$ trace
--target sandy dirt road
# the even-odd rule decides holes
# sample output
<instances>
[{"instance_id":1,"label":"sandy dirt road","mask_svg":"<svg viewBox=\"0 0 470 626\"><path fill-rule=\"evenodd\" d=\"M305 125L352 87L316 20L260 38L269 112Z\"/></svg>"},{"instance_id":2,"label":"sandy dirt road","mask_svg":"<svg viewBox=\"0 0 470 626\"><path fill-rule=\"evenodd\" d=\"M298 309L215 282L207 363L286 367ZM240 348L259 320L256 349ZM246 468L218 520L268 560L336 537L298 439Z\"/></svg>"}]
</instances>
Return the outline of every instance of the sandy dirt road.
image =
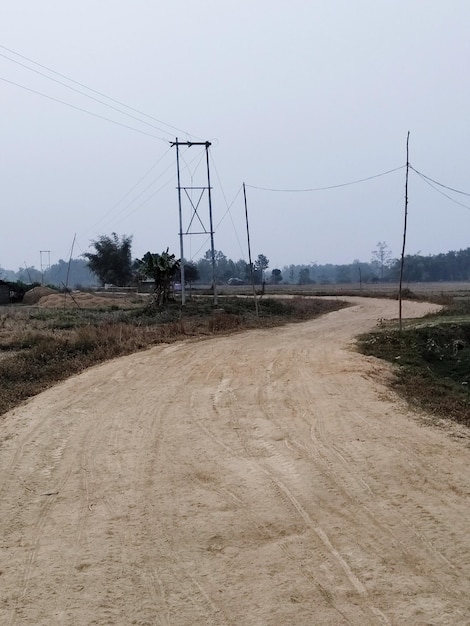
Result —
<instances>
[{"instance_id":1,"label":"sandy dirt road","mask_svg":"<svg viewBox=\"0 0 470 626\"><path fill-rule=\"evenodd\" d=\"M306 323L207 340L162 346L98 366L51 389L1 419L0 452L0 624L19 625L267 625L470 624L470 452L467 442L451 438L447 433L421 424L384 385L389 369L376 360L359 355L352 348L354 336L375 326L378 319L396 317L397 302L353 298L354 306ZM419 316L431 305L405 303L404 315Z\"/></svg>"}]
</instances>

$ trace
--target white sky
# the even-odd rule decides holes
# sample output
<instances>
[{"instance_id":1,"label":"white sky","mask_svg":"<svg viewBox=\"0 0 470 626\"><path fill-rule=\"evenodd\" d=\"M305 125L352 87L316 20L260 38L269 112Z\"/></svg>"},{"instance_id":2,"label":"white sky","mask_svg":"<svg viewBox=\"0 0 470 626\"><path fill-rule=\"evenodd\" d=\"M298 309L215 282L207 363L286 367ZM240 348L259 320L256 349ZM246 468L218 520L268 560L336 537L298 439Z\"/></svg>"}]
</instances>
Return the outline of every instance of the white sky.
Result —
<instances>
[{"instance_id":1,"label":"white sky","mask_svg":"<svg viewBox=\"0 0 470 626\"><path fill-rule=\"evenodd\" d=\"M90 241L103 234L133 235L133 256L169 249L179 255L175 151L167 142L175 138L211 141L211 170L216 247L234 259L247 258L243 198L241 184L288 189L322 187L364 178L406 164L406 134L410 131L410 162L416 169L448 185L468 192L470 84L468 79L470 11L469 0L198 0L79 0L17 0L2 3L0 14L0 77L156 136L149 136L89 115L0 80L0 202L2 221L0 232L0 266L14 270L25 264L40 267L40 250L51 250L51 263L68 258L75 232L74 258L89 249ZM401 254L405 169L365 183L328 191L305 193L276 193L247 188L253 256L264 252L272 268L294 263L348 263L357 258L368 262L378 241L386 241L394 256ZM410 172L408 253L431 254L470 246L470 212L439 194ZM5 47L162 121L127 112L159 128L141 123L32 72L4 56L67 82L10 52ZM183 185L205 185L203 153L194 146L182 155ZM199 259L210 246L206 236L185 237L185 257ZM201 214L207 223L207 200L201 200ZM470 197L448 194L470 207ZM120 202L153 165L151 172Z\"/></svg>"}]
</instances>

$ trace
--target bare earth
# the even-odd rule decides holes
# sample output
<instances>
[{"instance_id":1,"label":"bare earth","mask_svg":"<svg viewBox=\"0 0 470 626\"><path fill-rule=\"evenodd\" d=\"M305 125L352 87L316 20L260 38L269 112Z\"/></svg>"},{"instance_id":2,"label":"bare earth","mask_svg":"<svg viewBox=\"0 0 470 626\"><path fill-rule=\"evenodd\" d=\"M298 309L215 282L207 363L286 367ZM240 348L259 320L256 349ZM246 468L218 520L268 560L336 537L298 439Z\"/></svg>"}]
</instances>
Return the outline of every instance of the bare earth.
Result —
<instances>
[{"instance_id":1,"label":"bare earth","mask_svg":"<svg viewBox=\"0 0 470 626\"><path fill-rule=\"evenodd\" d=\"M452 438L447 432L423 424L385 387L389 367L353 351L354 336L375 326L379 318L397 317L396 301L350 298L356 305L311 322L219 338L162 346L98 366L51 389L2 418L0 442L0 623L21 625L273 625L470 624L470 455L468 440ZM432 305L405 303L405 315L422 316Z\"/></svg>"}]
</instances>

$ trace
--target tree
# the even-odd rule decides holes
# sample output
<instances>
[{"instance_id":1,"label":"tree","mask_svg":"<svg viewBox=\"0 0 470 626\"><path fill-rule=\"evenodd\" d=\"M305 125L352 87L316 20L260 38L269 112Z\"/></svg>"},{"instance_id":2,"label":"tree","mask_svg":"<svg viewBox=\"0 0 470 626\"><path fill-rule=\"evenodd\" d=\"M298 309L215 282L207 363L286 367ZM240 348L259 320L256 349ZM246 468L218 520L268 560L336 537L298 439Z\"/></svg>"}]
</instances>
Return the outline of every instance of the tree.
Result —
<instances>
[{"instance_id":1,"label":"tree","mask_svg":"<svg viewBox=\"0 0 470 626\"><path fill-rule=\"evenodd\" d=\"M213 283L212 251L210 249L205 252L204 257L197 261L197 270L198 270L201 282L206 283ZM229 278L232 274L233 270L230 269L228 260L226 256L222 251L214 250L214 259L216 280L225 279Z\"/></svg>"},{"instance_id":2,"label":"tree","mask_svg":"<svg viewBox=\"0 0 470 626\"><path fill-rule=\"evenodd\" d=\"M211 283L212 279L212 266L210 262L204 258L200 258L197 262L196 265L199 275L201 282L205 284Z\"/></svg>"},{"instance_id":3,"label":"tree","mask_svg":"<svg viewBox=\"0 0 470 626\"><path fill-rule=\"evenodd\" d=\"M378 268L380 272L380 278L383 282L384 278L384 269L390 265L392 261L392 254L388 247L387 242L378 241L376 250L372 251L372 264Z\"/></svg>"},{"instance_id":4,"label":"tree","mask_svg":"<svg viewBox=\"0 0 470 626\"><path fill-rule=\"evenodd\" d=\"M233 267L232 270L229 266L229 262L226 256L222 251L218 250L214 250L215 279L225 281L230 278L233 273ZM210 266L210 282L212 282L212 252L210 249L205 252L204 259Z\"/></svg>"},{"instance_id":5,"label":"tree","mask_svg":"<svg viewBox=\"0 0 470 626\"><path fill-rule=\"evenodd\" d=\"M69 287L79 285L83 287L92 285L96 285L97 281L96 275L91 272L86 260L82 258L78 259L70 259L67 261L61 259L50 267L46 274L46 280L48 284L57 286L61 288L66 286Z\"/></svg>"},{"instance_id":6,"label":"tree","mask_svg":"<svg viewBox=\"0 0 470 626\"><path fill-rule=\"evenodd\" d=\"M300 270L299 275L298 284L311 284L310 271L309 267L304 267Z\"/></svg>"},{"instance_id":7,"label":"tree","mask_svg":"<svg viewBox=\"0 0 470 626\"><path fill-rule=\"evenodd\" d=\"M147 252L141 260L137 260L139 274L144 277L153 279L155 283L154 293L156 306L162 306L167 303L171 296L171 284L180 269L180 259L177 260L174 254L169 254L168 249L161 254Z\"/></svg>"},{"instance_id":8,"label":"tree","mask_svg":"<svg viewBox=\"0 0 470 626\"><path fill-rule=\"evenodd\" d=\"M102 285L109 284L121 286L127 286L130 282L132 278L132 263L131 254L132 236L123 235L120 240L117 234L114 232L109 236L103 235L91 243L95 249L95 253L87 252L82 255L87 259L89 268L98 278Z\"/></svg>"},{"instance_id":9,"label":"tree","mask_svg":"<svg viewBox=\"0 0 470 626\"><path fill-rule=\"evenodd\" d=\"M342 283L350 283L351 281L351 266L347 265L339 265L337 266L336 267L336 282L341 284Z\"/></svg>"},{"instance_id":10,"label":"tree","mask_svg":"<svg viewBox=\"0 0 470 626\"><path fill-rule=\"evenodd\" d=\"M194 263L190 261L191 262L184 263L184 271L185 283L190 284L199 280L199 272L197 267ZM181 281L181 266L175 276L176 279Z\"/></svg>"},{"instance_id":11,"label":"tree","mask_svg":"<svg viewBox=\"0 0 470 626\"><path fill-rule=\"evenodd\" d=\"M271 273L271 283L275 284L279 284L283 279L282 274L280 269L273 269Z\"/></svg>"},{"instance_id":12,"label":"tree","mask_svg":"<svg viewBox=\"0 0 470 626\"><path fill-rule=\"evenodd\" d=\"M259 282L263 282L264 278L264 274L265 270L269 267L269 260L264 254L259 254L255 262L254 266L255 274Z\"/></svg>"}]
</instances>

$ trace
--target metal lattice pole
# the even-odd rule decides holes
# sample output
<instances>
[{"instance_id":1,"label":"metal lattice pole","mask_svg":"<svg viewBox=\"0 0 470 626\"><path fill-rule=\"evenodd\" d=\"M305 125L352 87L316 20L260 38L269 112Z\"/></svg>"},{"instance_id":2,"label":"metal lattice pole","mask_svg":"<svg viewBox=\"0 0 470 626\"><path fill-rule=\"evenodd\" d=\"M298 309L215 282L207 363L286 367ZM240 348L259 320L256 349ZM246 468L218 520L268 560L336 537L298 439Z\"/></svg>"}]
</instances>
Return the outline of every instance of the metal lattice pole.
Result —
<instances>
[{"instance_id":1,"label":"metal lattice pole","mask_svg":"<svg viewBox=\"0 0 470 626\"><path fill-rule=\"evenodd\" d=\"M185 302L184 252L184 245L183 241L185 235L209 235L211 244L212 284L215 306L217 303L217 286L213 223L212 210L212 202L209 157L209 148L212 144L208 141L204 142L199 142L179 141L177 137L174 142L170 142L172 146L176 146L177 176L177 183L179 210L179 231L181 266L181 280L182 306ZM181 186L181 175L179 155L179 146L182 145L189 147L194 146L204 146L206 154L207 186ZM205 191L207 191L208 199L209 223L209 230L206 229L200 215L198 213L200 201ZM182 192L184 190L192 208L192 213L190 222L186 231L184 230L183 223ZM198 203L195 205L187 191L198 190L201 192ZM192 224L196 216L203 230L199 232L191 231Z\"/></svg>"}]
</instances>

